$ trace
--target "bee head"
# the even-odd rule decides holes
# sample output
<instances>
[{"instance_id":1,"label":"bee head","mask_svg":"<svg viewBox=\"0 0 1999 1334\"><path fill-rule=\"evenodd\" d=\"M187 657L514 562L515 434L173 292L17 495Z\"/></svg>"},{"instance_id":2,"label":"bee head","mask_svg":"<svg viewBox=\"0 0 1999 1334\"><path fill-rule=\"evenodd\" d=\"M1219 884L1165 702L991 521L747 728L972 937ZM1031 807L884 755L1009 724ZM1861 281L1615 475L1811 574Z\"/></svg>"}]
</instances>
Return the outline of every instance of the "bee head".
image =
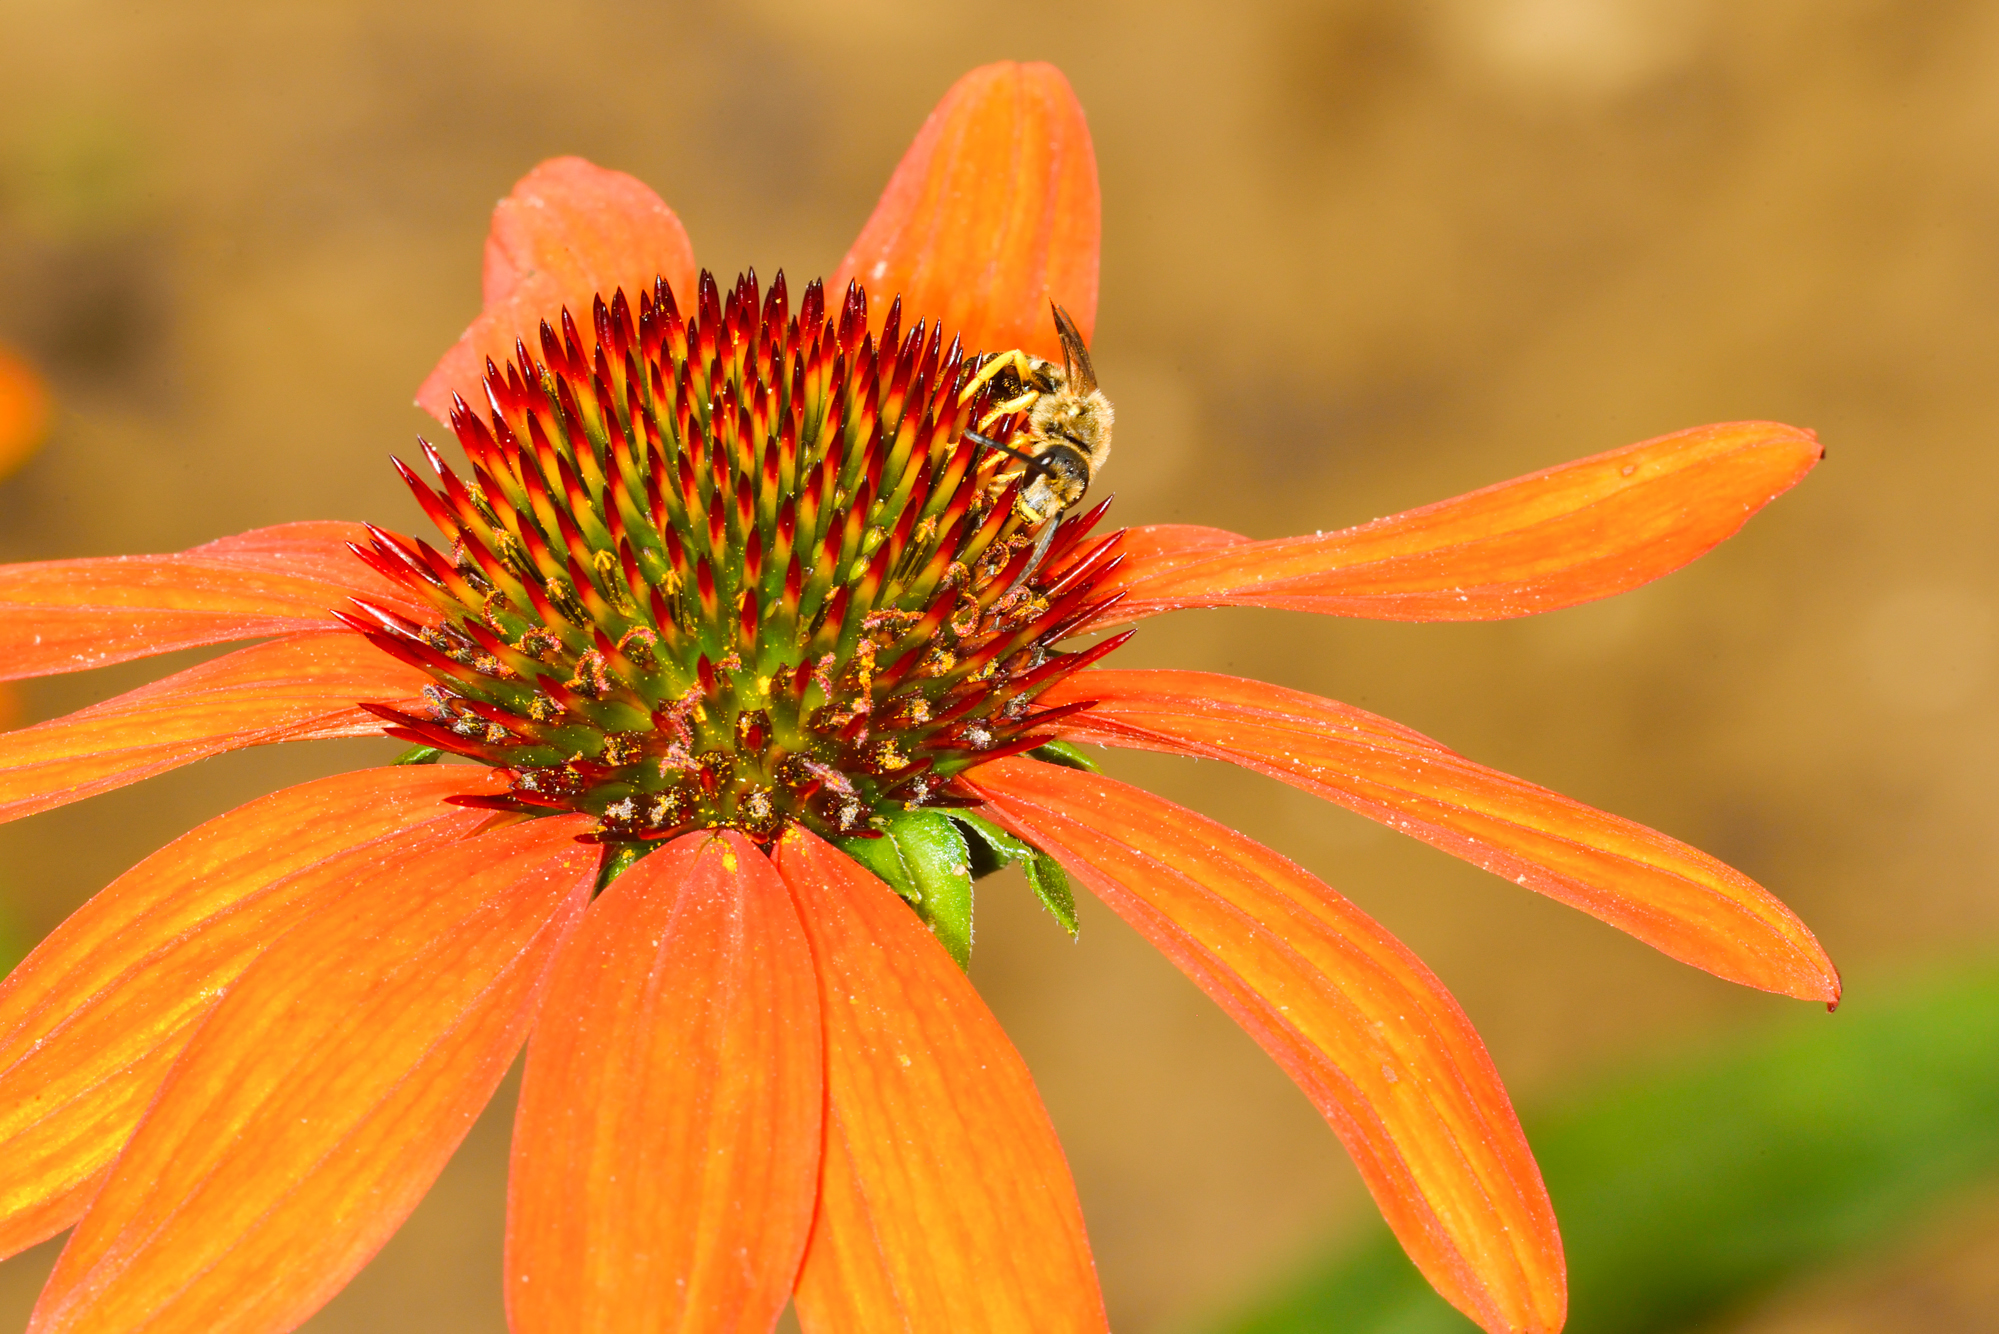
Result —
<instances>
[{"instance_id":1,"label":"bee head","mask_svg":"<svg viewBox=\"0 0 1999 1334\"><path fill-rule=\"evenodd\" d=\"M1091 480L1091 470L1088 458L1082 451L1067 443L1054 443L1036 456L1030 470L1033 476L1028 488L1028 498L1036 511L1045 511L1050 506L1040 503L1044 498L1053 502L1053 508L1065 508L1075 503L1086 491Z\"/></svg>"}]
</instances>

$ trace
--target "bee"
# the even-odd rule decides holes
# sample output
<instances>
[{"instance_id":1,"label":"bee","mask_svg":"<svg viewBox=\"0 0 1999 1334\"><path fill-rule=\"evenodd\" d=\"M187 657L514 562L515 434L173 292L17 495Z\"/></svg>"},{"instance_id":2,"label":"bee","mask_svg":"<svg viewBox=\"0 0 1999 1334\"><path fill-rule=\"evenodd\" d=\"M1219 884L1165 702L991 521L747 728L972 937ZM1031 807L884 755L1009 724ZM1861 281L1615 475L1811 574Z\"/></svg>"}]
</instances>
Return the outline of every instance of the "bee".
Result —
<instances>
[{"instance_id":1,"label":"bee","mask_svg":"<svg viewBox=\"0 0 1999 1334\"><path fill-rule=\"evenodd\" d=\"M994 480L1001 483L1028 476L1014 502L1015 513L1026 523L1042 525L1034 554L1013 586L1017 587L1039 565L1058 526L1051 521L1079 500L1109 456L1115 410L1099 387L1084 339L1065 310L1051 301L1051 312L1064 359L1060 366L1016 349L989 358L960 393L959 402L968 401L990 382L1016 391L987 411L966 438L1019 459L1021 467L1005 469ZM1008 414L1021 411L1027 412L1025 448L1003 444L980 433Z\"/></svg>"}]
</instances>

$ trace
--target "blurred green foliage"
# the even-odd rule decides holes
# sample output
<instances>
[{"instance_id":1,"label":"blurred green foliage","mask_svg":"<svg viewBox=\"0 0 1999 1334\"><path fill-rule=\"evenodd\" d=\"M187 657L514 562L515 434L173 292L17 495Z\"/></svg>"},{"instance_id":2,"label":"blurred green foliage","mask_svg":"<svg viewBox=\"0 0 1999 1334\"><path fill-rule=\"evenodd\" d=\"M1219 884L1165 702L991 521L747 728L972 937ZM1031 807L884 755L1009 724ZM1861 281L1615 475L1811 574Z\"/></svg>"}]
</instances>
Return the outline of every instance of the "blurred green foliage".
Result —
<instances>
[{"instance_id":1,"label":"blurred green foliage","mask_svg":"<svg viewBox=\"0 0 1999 1334\"><path fill-rule=\"evenodd\" d=\"M1918 984L1875 990L1851 989L1838 1015L1815 1014L1611 1084L1525 1120L1562 1226L1570 1270L1572 1334L1653 1334L1713 1318L1790 1277L1899 1232L1948 1195L1999 1169L1999 963ZM1326 1257L1259 1301L1210 1327L1219 1334L1463 1334L1476 1328L1434 1294L1383 1229Z\"/></svg>"}]
</instances>

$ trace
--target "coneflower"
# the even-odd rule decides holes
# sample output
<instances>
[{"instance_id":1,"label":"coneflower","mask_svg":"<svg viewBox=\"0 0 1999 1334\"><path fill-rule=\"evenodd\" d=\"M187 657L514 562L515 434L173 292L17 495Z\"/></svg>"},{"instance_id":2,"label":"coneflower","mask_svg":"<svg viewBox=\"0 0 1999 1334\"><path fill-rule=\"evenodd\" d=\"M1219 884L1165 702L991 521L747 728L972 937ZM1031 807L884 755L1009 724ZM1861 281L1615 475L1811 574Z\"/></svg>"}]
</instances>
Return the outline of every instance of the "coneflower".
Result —
<instances>
[{"instance_id":1,"label":"coneflower","mask_svg":"<svg viewBox=\"0 0 1999 1334\"><path fill-rule=\"evenodd\" d=\"M1834 1001L1838 977L1804 925L1751 880L1679 842L1481 766L1410 730L1333 701L1227 676L1097 667L1123 637L1077 638L1179 607L1254 605L1417 620L1518 616L1629 590L1706 552L1818 462L1811 433L1763 422L1687 430L1342 532L1260 542L1206 527L1099 528L1105 509L1043 519L1014 504L1018 423L974 380L986 354L1053 352L1051 301L1094 330L1099 209L1089 136L1067 83L1049 66L994 65L965 76L929 120L830 288L699 278L677 219L638 181L570 158L542 164L495 213L484 312L419 392L457 436L462 463L424 446L433 479L404 470L437 539L336 522L260 530L173 555L0 566L0 679L68 671L200 645L266 639L103 704L0 737L0 818L18 818L239 746L384 732L413 744L405 762L285 789L209 822L139 864L66 921L0 984L0 1255L75 1227L30 1326L37 1331L288 1330L326 1302L407 1217L526 1042L507 1219L506 1305L517 1332L769 1330L792 1298L807 1331L1103 1331L1104 1310L1069 1170L1025 1067L966 978L974 876L1011 860L1068 927L1073 877L1152 940L1270 1050L1330 1121L1411 1256L1445 1296L1490 1330L1556 1330L1566 1307L1559 1233L1532 1156L1485 1050L1457 1004L1413 954L1312 875L1230 829L1093 771L1075 741L1222 758L1294 783L1586 910L1697 966L1770 991Z\"/></svg>"}]
</instances>

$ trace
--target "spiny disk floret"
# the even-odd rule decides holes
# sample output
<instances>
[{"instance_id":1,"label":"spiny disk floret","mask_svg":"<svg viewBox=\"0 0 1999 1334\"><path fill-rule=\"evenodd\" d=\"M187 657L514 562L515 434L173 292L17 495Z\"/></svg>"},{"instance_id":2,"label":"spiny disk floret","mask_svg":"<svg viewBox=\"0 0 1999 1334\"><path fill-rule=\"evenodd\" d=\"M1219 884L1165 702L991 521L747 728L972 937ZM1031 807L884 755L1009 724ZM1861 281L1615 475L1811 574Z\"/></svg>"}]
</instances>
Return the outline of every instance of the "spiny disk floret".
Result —
<instances>
[{"instance_id":1,"label":"spiny disk floret","mask_svg":"<svg viewBox=\"0 0 1999 1334\"><path fill-rule=\"evenodd\" d=\"M503 368L486 362L484 414L455 399L451 423L470 467L463 477L422 441L437 488L397 464L449 551L377 530L361 557L435 610L424 624L363 602L348 622L383 649L435 678L422 706L369 705L395 736L467 756L508 772L510 792L461 801L509 810L590 812L600 841L639 843L702 827L733 827L767 843L795 820L831 837L861 833L902 808L967 804L952 780L974 764L1041 745L1058 710L1036 710L1037 694L1123 640L1066 655L1055 648L1109 604L1092 592L1117 562L1115 539L1083 545L1104 507L1063 525L1038 568L1012 482L994 481L1005 456L963 436L990 403L985 392L957 401L981 361L920 322L903 337L898 300L876 341L867 329L865 293L851 285L837 318L827 318L822 284L812 282L793 318L781 273L764 295L750 273L725 297L704 272L693 317L684 319L663 279L631 309L623 293L593 303L594 346L588 352L569 313ZM1004 444L1021 422L1015 416L986 433Z\"/></svg>"}]
</instances>

